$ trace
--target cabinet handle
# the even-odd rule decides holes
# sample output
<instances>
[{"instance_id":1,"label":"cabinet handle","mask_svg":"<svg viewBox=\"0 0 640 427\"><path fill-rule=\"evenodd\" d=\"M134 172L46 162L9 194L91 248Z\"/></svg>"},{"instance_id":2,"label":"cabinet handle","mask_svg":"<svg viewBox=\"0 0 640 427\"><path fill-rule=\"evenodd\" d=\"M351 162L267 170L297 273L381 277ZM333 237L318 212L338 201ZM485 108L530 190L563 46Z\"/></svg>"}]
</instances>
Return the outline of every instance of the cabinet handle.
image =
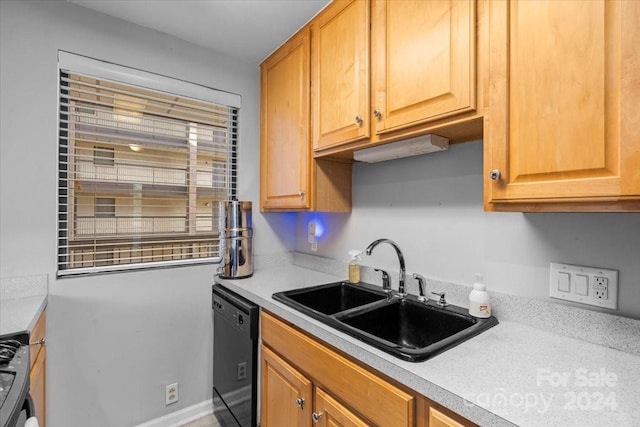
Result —
<instances>
[{"instance_id":1,"label":"cabinet handle","mask_svg":"<svg viewBox=\"0 0 640 427\"><path fill-rule=\"evenodd\" d=\"M298 195L302 198L304 197L305 193L305 192L301 190L301 191L298 192Z\"/></svg>"},{"instance_id":2,"label":"cabinet handle","mask_svg":"<svg viewBox=\"0 0 640 427\"><path fill-rule=\"evenodd\" d=\"M296 402L296 406L297 406L302 409L305 401L303 398L297 398L295 402Z\"/></svg>"},{"instance_id":3,"label":"cabinet handle","mask_svg":"<svg viewBox=\"0 0 640 427\"><path fill-rule=\"evenodd\" d=\"M320 413L313 412L312 415L312 419L314 423L318 423L319 422L321 417L324 414Z\"/></svg>"},{"instance_id":4,"label":"cabinet handle","mask_svg":"<svg viewBox=\"0 0 640 427\"><path fill-rule=\"evenodd\" d=\"M45 343L45 338L41 338L40 340L29 344L32 346L35 345L44 345Z\"/></svg>"},{"instance_id":5,"label":"cabinet handle","mask_svg":"<svg viewBox=\"0 0 640 427\"><path fill-rule=\"evenodd\" d=\"M373 112L374 116L378 118L381 117L382 114L380 110L376 109Z\"/></svg>"},{"instance_id":6,"label":"cabinet handle","mask_svg":"<svg viewBox=\"0 0 640 427\"><path fill-rule=\"evenodd\" d=\"M495 181L500 179L501 175L501 174L500 170L495 169L490 171L489 176L490 179Z\"/></svg>"},{"instance_id":7,"label":"cabinet handle","mask_svg":"<svg viewBox=\"0 0 640 427\"><path fill-rule=\"evenodd\" d=\"M362 124L363 122L363 120L361 116L357 115L355 118L355 122L358 124Z\"/></svg>"}]
</instances>

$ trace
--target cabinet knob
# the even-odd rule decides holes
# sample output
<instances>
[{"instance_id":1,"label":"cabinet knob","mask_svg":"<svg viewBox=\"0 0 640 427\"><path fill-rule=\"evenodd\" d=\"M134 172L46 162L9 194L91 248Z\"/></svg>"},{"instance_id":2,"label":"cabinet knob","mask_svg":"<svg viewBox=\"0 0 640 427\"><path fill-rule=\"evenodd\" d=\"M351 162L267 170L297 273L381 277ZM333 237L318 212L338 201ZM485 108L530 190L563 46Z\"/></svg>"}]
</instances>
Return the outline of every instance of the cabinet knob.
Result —
<instances>
[{"instance_id":1,"label":"cabinet knob","mask_svg":"<svg viewBox=\"0 0 640 427\"><path fill-rule=\"evenodd\" d=\"M322 413L318 413L314 412L312 414L312 419L314 423L318 423L323 414Z\"/></svg>"},{"instance_id":2,"label":"cabinet knob","mask_svg":"<svg viewBox=\"0 0 640 427\"><path fill-rule=\"evenodd\" d=\"M304 401L306 401L302 398L297 398L295 402L298 407L302 409L304 405Z\"/></svg>"},{"instance_id":3,"label":"cabinet knob","mask_svg":"<svg viewBox=\"0 0 640 427\"><path fill-rule=\"evenodd\" d=\"M495 169L490 171L489 176L490 179L496 181L494 180L499 180L501 176L501 174L500 170Z\"/></svg>"},{"instance_id":4,"label":"cabinet knob","mask_svg":"<svg viewBox=\"0 0 640 427\"><path fill-rule=\"evenodd\" d=\"M305 193L305 192L301 190L301 191L298 192L298 195L302 198L304 197Z\"/></svg>"},{"instance_id":5,"label":"cabinet knob","mask_svg":"<svg viewBox=\"0 0 640 427\"><path fill-rule=\"evenodd\" d=\"M378 118L381 117L382 114L380 110L376 109L373 112L374 116Z\"/></svg>"},{"instance_id":6,"label":"cabinet knob","mask_svg":"<svg viewBox=\"0 0 640 427\"><path fill-rule=\"evenodd\" d=\"M355 122L358 124L362 124L363 122L363 120L361 116L357 115L355 118Z\"/></svg>"}]
</instances>

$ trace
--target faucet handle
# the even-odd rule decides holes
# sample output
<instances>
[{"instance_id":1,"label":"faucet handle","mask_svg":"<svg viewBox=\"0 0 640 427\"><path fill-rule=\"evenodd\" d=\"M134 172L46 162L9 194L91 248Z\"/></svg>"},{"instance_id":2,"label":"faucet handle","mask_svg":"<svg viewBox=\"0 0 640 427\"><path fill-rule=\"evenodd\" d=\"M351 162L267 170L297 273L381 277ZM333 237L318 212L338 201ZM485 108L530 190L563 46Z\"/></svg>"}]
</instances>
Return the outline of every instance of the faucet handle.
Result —
<instances>
[{"instance_id":1,"label":"faucet handle","mask_svg":"<svg viewBox=\"0 0 640 427\"><path fill-rule=\"evenodd\" d=\"M419 288L419 295L418 299L422 302L426 302L428 299L425 295L425 286L426 280L422 275L415 273L413 273L412 277L416 280L417 280Z\"/></svg>"},{"instance_id":2,"label":"faucet handle","mask_svg":"<svg viewBox=\"0 0 640 427\"><path fill-rule=\"evenodd\" d=\"M382 273L382 286L384 291L386 292L390 292L391 290L390 278L388 273L384 270L375 268L374 271L378 271Z\"/></svg>"},{"instance_id":3,"label":"faucet handle","mask_svg":"<svg viewBox=\"0 0 640 427\"><path fill-rule=\"evenodd\" d=\"M440 293L436 292L431 292L431 293L440 297L438 301L436 303L438 306L445 307L449 305L446 300L444 292Z\"/></svg>"}]
</instances>

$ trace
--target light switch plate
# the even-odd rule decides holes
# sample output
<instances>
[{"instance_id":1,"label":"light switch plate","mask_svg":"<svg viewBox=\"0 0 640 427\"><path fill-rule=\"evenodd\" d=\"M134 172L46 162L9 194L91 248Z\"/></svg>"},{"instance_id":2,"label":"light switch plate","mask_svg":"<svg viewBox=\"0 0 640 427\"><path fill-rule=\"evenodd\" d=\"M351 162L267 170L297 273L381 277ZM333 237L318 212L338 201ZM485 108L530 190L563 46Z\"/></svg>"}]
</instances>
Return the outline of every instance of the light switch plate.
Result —
<instances>
[{"instance_id":1,"label":"light switch plate","mask_svg":"<svg viewBox=\"0 0 640 427\"><path fill-rule=\"evenodd\" d=\"M557 263L550 263L550 281L549 291L550 297L570 301L617 310L618 283L618 272L614 270L599 268Z\"/></svg>"}]
</instances>

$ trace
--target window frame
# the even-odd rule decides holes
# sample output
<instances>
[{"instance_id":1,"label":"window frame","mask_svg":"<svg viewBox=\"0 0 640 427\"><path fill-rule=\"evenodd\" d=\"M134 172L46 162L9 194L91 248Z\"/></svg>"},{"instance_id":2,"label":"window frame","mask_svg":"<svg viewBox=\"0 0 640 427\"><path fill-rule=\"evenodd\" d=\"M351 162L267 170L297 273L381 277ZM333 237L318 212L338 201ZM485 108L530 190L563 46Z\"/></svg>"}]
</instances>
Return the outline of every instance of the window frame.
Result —
<instances>
[{"instance_id":1,"label":"window frame","mask_svg":"<svg viewBox=\"0 0 640 427\"><path fill-rule=\"evenodd\" d=\"M222 256L218 250L217 256L155 261L145 261L133 263L104 265L104 258L113 260L113 250L109 256L103 257L101 252L94 251L94 267L74 267L71 253L69 249L69 229L75 218L70 217L69 208L69 181L73 166L69 164L63 169L61 159L70 157L72 153L68 144L70 137L69 128L62 128L63 117L69 117L70 111L63 111L64 88L61 83L62 73L80 74L142 88L148 90L174 94L179 97L212 103L230 108L235 119L230 121L228 129L232 135L229 148L227 200L235 199L237 190L237 176L239 169L237 156L239 141L239 124L241 100L240 95L229 92L214 89L198 84L83 56L63 51L58 51L57 86L57 153L56 208L57 212L56 229L57 233L56 256L56 265L57 277L62 277L170 267L220 262ZM107 167L115 165L112 156L95 156L97 166ZM102 147L96 143L92 150L94 154L108 147ZM222 236L218 235L216 241L220 248ZM101 193L98 198L114 198ZM61 229L61 224L66 224L66 230ZM100 216L94 211L94 218ZM60 190L67 190L66 195Z\"/></svg>"}]
</instances>

